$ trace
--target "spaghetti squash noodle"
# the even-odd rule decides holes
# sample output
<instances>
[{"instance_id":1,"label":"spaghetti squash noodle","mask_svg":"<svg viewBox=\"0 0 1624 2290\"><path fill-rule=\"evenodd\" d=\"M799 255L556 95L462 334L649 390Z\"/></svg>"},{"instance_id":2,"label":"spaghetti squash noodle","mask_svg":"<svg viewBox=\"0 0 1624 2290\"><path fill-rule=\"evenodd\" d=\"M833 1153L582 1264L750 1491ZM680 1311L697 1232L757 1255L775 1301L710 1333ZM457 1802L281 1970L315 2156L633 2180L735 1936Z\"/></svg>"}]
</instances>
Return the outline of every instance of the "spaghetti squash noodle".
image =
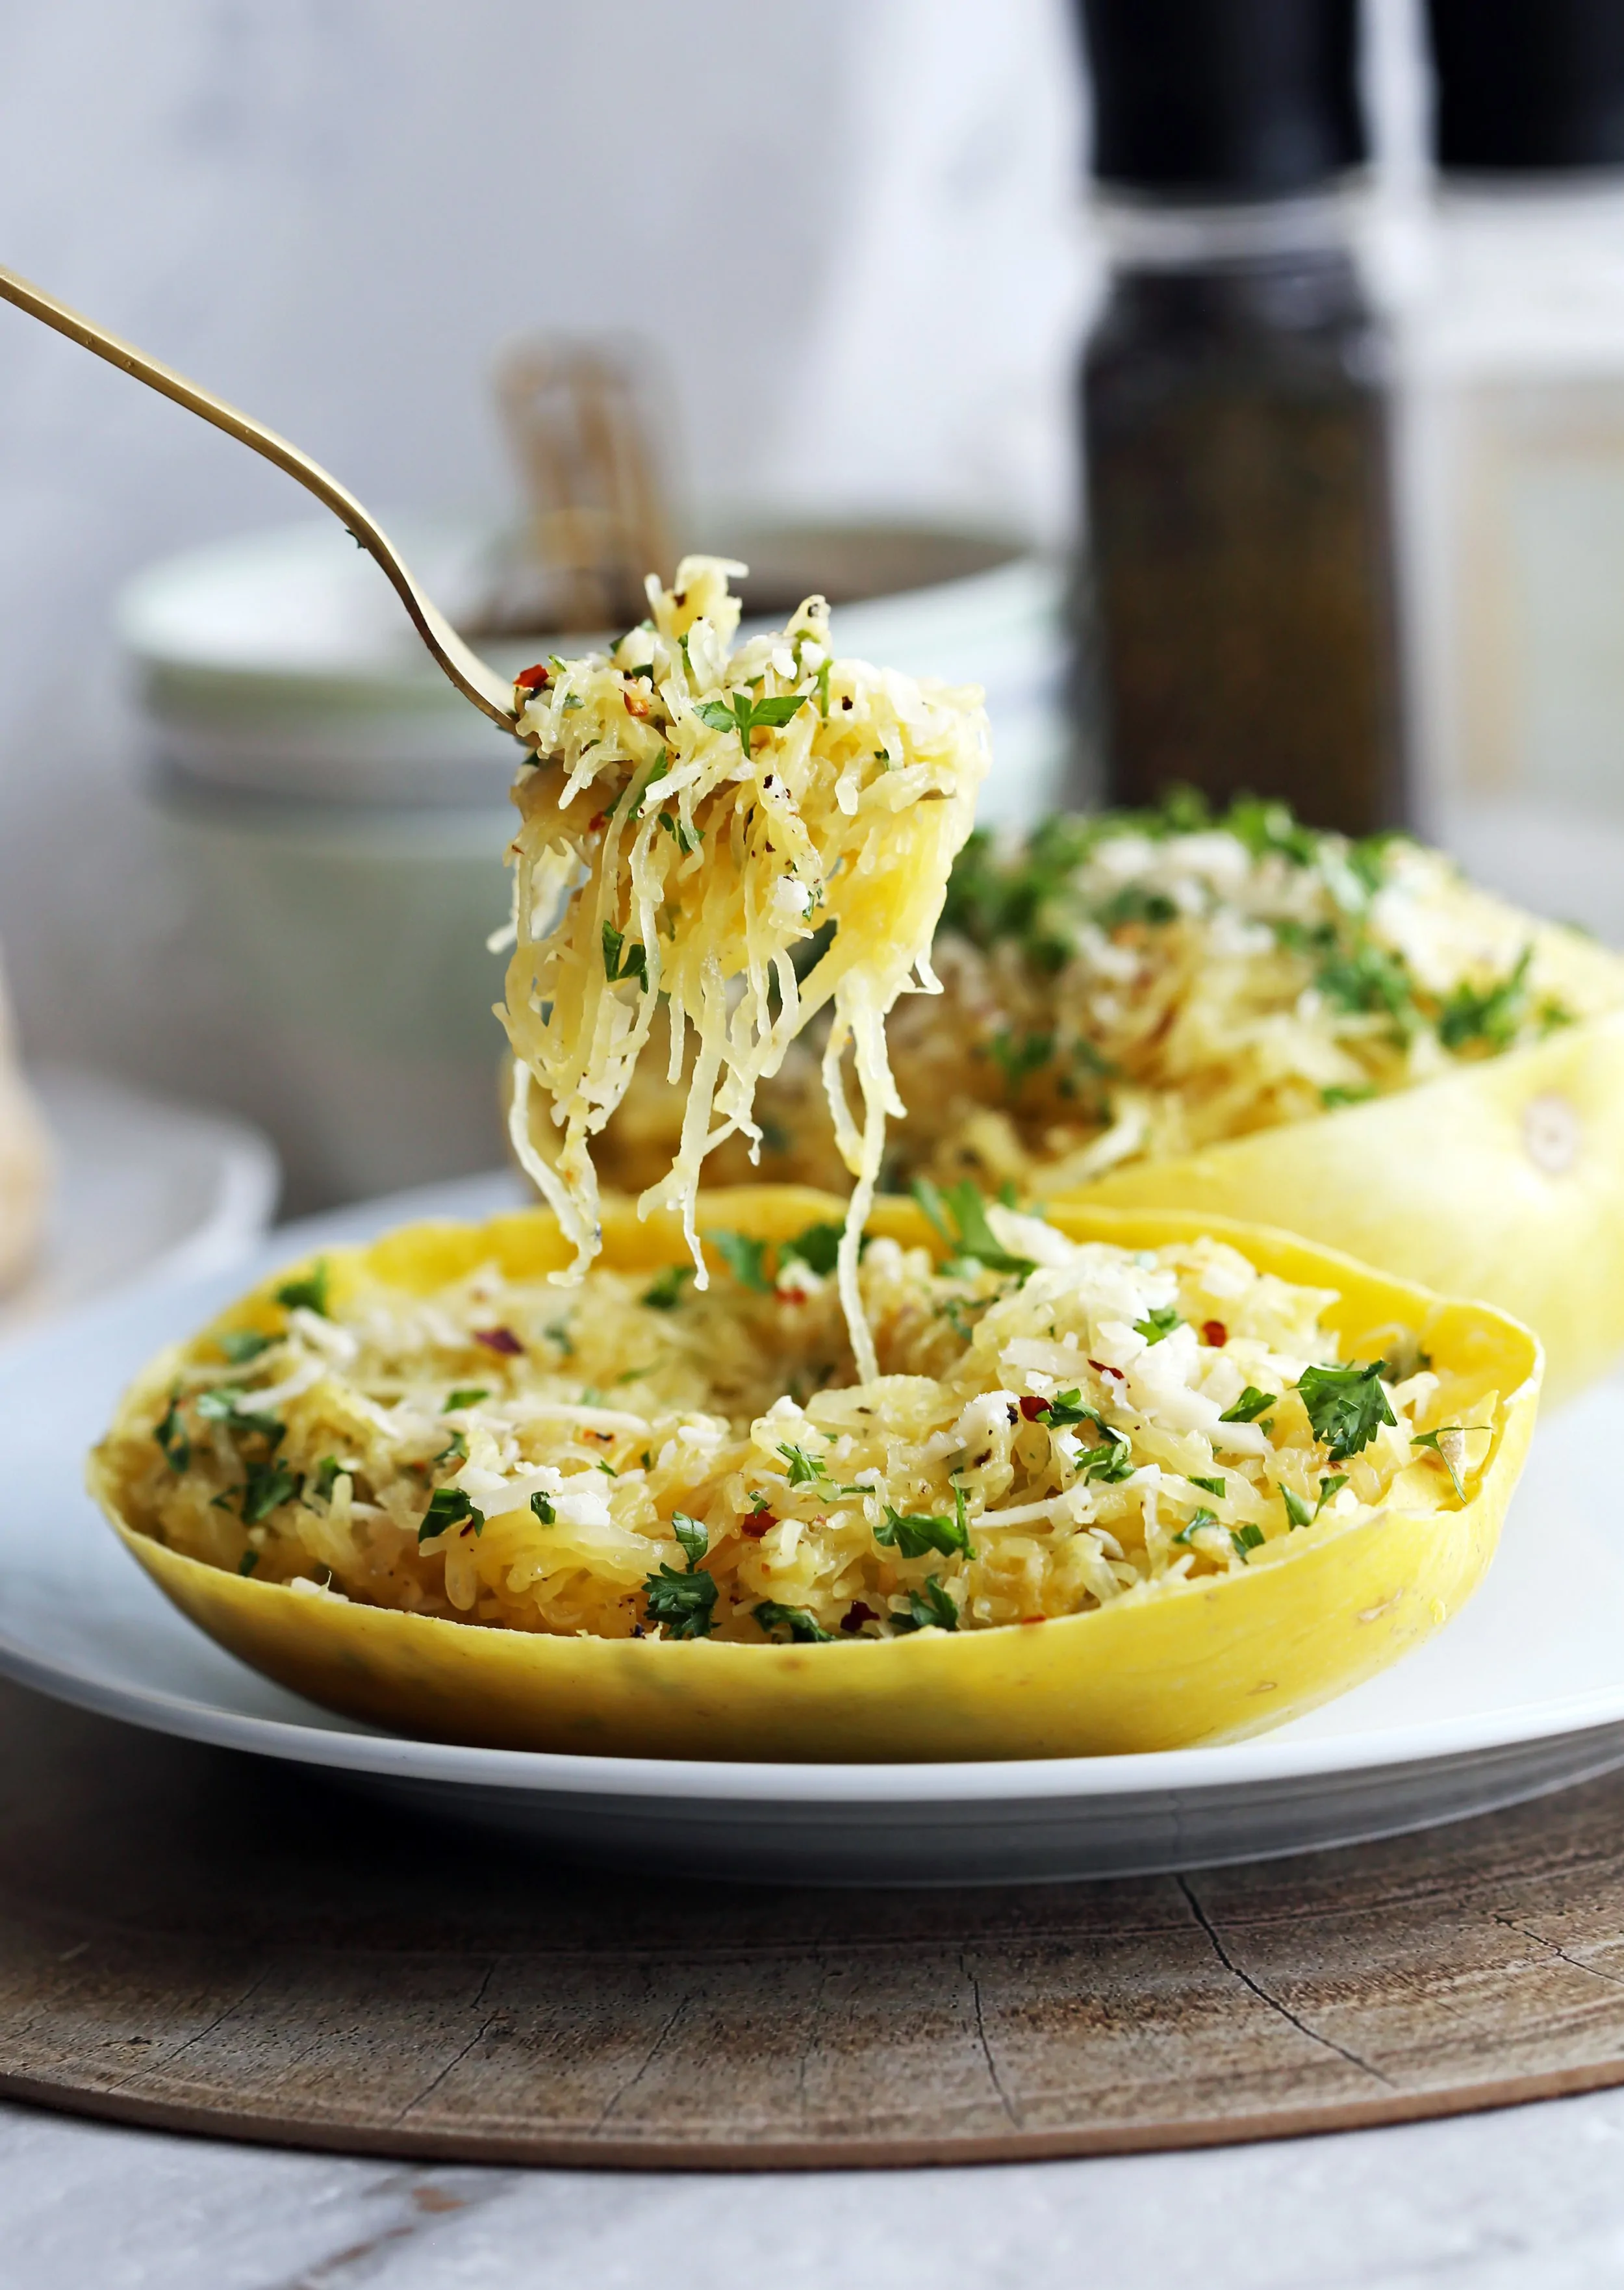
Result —
<instances>
[{"instance_id":1,"label":"spaghetti squash noodle","mask_svg":"<svg viewBox=\"0 0 1624 2290\"><path fill-rule=\"evenodd\" d=\"M651 616L606 653L547 662L520 677L521 733L534 748L516 784L514 939L501 1016L515 1053L512 1145L573 1246L578 1280L599 1246L597 1182L590 1144L625 1096L662 1008L668 1015L668 1076L685 1092L671 1165L644 1191L640 1206L679 1211L701 1286L707 1277L692 1206L706 1156L731 1138L759 1149L755 1094L812 1018L829 1013L820 1068L840 1158L855 1183L837 1273L859 1373L876 1373L856 1280L859 1241L881 1166L887 1116L903 1113L886 1059L885 1018L903 991L937 991L928 957L953 858L967 837L988 749L980 695L833 657L825 602L809 598L784 629L734 645L740 609L726 583L744 567L690 556L668 591L649 578ZM861 1106L852 1112L843 1076L849 1050Z\"/></svg>"}]
</instances>

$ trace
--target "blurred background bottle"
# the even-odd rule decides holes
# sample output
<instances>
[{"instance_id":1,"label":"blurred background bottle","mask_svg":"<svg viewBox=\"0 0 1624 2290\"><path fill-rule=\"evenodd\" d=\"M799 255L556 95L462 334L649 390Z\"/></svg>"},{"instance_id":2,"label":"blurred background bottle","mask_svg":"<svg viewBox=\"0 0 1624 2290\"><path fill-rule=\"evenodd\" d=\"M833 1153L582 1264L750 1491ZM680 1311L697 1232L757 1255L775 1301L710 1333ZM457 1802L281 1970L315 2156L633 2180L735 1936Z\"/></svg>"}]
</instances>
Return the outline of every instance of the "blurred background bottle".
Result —
<instances>
[{"instance_id":1,"label":"blurred background bottle","mask_svg":"<svg viewBox=\"0 0 1624 2290\"><path fill-rule=\"evenodd\" d=\"M1359 835L1402 821L1406 811L1389 437L1388 344L1355 262L1343 180L1366 153L1358 98L1356 0L1079 0L1093 95L1098 216L1110 264L1108 292L1084 351L1080 397L1087 533L1075 607L1079 686L1092 696L1108 802L1143 805L1181 782L1220 803L1243 791L1289 799L1313 823Z\"/></svg>"},{"instance_id":2,"label":"blurred background bottle","mask_svg":"<svg viewBox=\"0 0 1624 2290\"><path fill-rule=\"evenodd\" d=\"M1624 0L1428 0L1438 179L1405 332L1407 515L1413 548L1419 750L1425 758L1423 821L1476 873L1529 903L1624 938Z\"/></svg>"}]
</instances>

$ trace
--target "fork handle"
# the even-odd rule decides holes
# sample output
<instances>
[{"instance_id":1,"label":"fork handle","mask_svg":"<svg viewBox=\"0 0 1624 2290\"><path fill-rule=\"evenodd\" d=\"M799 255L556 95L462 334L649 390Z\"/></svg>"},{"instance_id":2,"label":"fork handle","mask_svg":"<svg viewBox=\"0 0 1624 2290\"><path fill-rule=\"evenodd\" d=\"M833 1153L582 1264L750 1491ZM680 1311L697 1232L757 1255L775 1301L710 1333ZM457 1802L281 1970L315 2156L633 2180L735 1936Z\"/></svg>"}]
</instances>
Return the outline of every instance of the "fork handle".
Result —
<instances>
[{"instance_id":1,"label":"fork handle","mask_svg":"<svg viewBox=\"0 0 1624 2290\"><path fill-rule=\"evenodd\" d=\"M516 730L514 686L468 646L422 589L400 555L359 500L308 455L254 419L100 326L17 274L0 267L0 297L244 444L290 476L324 504L376 561L400 597L430 653L452 684L474 704L507 731Z\"/></svg>"}]
</instances>

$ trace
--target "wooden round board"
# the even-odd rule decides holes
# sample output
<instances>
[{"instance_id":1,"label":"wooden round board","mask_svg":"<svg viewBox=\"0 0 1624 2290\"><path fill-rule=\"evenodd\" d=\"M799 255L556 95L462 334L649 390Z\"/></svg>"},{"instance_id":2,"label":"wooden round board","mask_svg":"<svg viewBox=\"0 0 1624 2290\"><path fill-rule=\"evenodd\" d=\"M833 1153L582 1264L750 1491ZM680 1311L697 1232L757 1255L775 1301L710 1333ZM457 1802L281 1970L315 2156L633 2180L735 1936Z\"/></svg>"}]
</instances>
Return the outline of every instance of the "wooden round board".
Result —
<instances>
[{"instance_id":1,"label":"wooden round board","mask_svg":"<svg viewBox=\"0 0 1624 2290\"><path fill-rule=\"evenodd\" d=\"M312 1774L139 1732L0 1686L0 2091L136 2123L344 2150L502 2162L731 2167L969 2161L1220 2142L1436 2115L1624 2081L1624 1774L1476 1822L1375 1846L1181 1877L987 1891L801 1894L585 1872L483 1835L387 1812Z\"/></svg>"}]
</instances>

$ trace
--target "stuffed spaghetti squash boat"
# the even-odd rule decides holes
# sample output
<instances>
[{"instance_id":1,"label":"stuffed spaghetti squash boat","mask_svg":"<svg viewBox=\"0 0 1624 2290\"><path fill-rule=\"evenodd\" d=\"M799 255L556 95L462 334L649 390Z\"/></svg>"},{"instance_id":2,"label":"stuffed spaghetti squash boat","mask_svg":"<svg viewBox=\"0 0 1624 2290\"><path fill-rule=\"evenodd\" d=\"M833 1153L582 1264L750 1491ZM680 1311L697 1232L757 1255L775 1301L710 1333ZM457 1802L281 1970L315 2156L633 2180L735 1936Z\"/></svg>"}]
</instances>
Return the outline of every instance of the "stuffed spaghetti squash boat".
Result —
<instances>
[{"instance_id":1,"label":"stuffed spaghetti squash boat","mask_svg":"<svg viewBox=\"0 0 1624 2290\"><path fill-rule=\"evenodd\" d=\"M890 1061L907 1117L891 1125L883 1185L971 1180L988 1194L1012 1185L1022 1198L1188 1210L1284 1226L1449 1293L1482 1295L1534 1325L1548 1347L1553 1389L1574 1389L1624 1349L1624 960L1574 931L1537 921L1466 883L1444 857L1399 836L1355 843L1301 828L1280 805L1244 802L1215 820L1187 796L1157 813L1057 818L1015 848L974 834L956 863L931 960L943 992L901 1000L890 1020ZM844 1188L813 1044L796 1046L757 1093L760 1176ZM681 1099L645 1070L599 1145L604 1181L635 1192L668 1158ZM750 1179L745 1143L731 1139L708 1164L714 1182Z\"/></svg>"},{"instance_id":2,"label":"stuffed spaghetti squash boat","mask_svg":"<svg viewBox=\"0 0 1624 2290\"><path fill-rule=\"evenodd\" d=\"M882 1201L868 1224L859 1278L880 1373L860 1382L833 1270L844 1202L798 1189L759 1187L700 1197L710 1285L697 1287L679 1216L607 1210L600 1258L579 1285L559 1285L572 1244L543 1209L473 1227L424 1224L294 1269L152 1364L91 1461L92 1485L132 1553L191 1619L260 1670L333 1708L418 1735L509 1747L665 1756L881 1761L1139 1751L1241 1735L1270 1726L1374 1673L1441 1626L1485 1569L1530 1437L1542 1365L1536 1339L1492 1309L1450 1301L1285 1234L1186 1215L1069 1207L1021 1215L962 1185L916 1203Z\"/></svg>"}]
</instances>

